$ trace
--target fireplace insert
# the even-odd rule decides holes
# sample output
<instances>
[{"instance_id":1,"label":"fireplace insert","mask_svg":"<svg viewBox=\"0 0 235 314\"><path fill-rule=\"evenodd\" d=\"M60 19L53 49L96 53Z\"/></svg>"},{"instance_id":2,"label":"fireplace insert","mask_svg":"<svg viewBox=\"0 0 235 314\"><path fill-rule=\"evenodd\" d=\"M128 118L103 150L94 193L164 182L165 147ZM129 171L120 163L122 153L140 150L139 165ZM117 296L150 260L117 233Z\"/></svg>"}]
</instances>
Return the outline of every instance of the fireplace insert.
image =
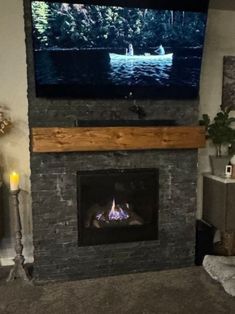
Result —
<instances>
[{"instance_id":1,"label":"fireplace insert","mask_svg":"<svg viewBox=\"0 0 235 314\"><path fill-rule=\"evenodd\" d=\"M78 244L82 246L87 245L103 244L157 239L158 233L158 169L151 169L117 169L86 171L78 171L78 178Z\"/></svg>"}]
</instances>

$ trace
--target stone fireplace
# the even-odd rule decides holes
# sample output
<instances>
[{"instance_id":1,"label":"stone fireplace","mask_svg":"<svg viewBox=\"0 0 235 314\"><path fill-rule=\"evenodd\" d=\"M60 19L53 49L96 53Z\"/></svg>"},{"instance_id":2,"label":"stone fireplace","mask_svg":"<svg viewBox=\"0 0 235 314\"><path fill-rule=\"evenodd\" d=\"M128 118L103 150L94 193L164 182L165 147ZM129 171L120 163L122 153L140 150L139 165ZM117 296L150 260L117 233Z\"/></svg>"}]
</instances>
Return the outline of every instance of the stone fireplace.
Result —
<instances>
[{"instance_id":1,"label":"stone fireplace","mask_svg":"<svg viewBox=\"0 0 235 314\"><path fill-rule=\"evenodd\" d=\"M33 205L34 267L34 275L37 280L83 278L168 268L188 266L194 264L196 193L197 161L197 150L157 150L155 151L127 152L87 153L54 153L44 154L32 153L31 158L32 201ZM153 224L154 237L140 239L134 238L127 242L115 241L116 243L89 244L82 246L79 239L81 221L78 214L79 194L77 190L77 173L92 172L97 170L122 169L136 169L144 168L159 169L159 195L157 224Z\"/></svg>"},{"instance_id":2,"label":"stone fireplace","mask_svg":"<svg viewBox=\"0 0 235 314\"><path fill-rule=\"evenodd\" d=\"M197 168L197 149L169 149L125 150L82 152L77 151L42 153L34 152L31 145L31 182L33 221L34 255L34 276L37 281L50 280L63 280L94 277L189 266L194 264L196 196ZM91 126L98 121L112 125L116 125L118 121L132 121L136 124L144 122L146 126L154 119L160 121L174 121L174 125L196 125L198 117L198 100L159 101L126 99L122 100L68 100L36 98L35 91L31 29L30 2L25 0L25 18L27 53L28 80L29 120L30 128L41 127L75 127L79 121ZM122 218L112 219L108 218L114 211L114 215L122 213ZM133 108L140 108L144 115L140 116Z\"/></svg>"}]
</instances>

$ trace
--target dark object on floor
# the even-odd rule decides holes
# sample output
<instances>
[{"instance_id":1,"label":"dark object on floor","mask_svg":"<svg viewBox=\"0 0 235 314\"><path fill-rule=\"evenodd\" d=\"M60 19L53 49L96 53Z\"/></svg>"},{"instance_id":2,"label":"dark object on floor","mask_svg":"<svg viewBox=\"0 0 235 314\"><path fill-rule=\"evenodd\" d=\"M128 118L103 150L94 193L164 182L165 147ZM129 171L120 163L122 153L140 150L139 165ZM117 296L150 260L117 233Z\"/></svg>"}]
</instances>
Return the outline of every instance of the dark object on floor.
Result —
<instances>
[{"instance_id":1,"label":"dark object on floor","mask_svg":"<svg viewBox=\"0 0 235 314\"><path fill-rule=\"evenodd\" d=\"M201 266L205 255L209 255L213 254L213 241L215 230L215 228L206 223L201 220L197 220L196 225L196 241L195 260L195 264L199 266L200 264Z\"/></svg>"}]
</instances>

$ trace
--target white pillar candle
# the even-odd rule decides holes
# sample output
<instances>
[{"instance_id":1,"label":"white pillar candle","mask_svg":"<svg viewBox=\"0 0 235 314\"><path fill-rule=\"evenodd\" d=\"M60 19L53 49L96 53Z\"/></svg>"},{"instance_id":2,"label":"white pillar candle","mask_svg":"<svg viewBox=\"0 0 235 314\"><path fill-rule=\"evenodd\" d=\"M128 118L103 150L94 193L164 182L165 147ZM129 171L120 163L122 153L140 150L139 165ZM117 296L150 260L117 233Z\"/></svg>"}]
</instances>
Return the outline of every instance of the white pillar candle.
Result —
<instances>
[{"instance_id":1,"label":"white pillar candle","mask_svg":"<svg viewBox=\"0 0 235 314\"><path fill-rule=\"evenodd\" d=\"M15 191L19 189L19 174L15 172L12 172L10 175L10 189L11 191Z\"/></svg>"}]
</instances>

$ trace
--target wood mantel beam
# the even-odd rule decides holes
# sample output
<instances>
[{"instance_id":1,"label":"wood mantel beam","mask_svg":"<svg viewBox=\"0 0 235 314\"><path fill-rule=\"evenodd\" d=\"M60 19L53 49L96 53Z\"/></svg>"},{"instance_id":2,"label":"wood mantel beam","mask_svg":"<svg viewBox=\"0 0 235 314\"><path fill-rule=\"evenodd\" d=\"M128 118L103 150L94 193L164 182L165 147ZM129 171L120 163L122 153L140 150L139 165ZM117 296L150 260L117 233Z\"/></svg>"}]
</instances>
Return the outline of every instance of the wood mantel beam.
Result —
<instances>
[{"instance_id":1,"label":"wood mantel beam","mask_svg":"<svg viewBox=\"0 0 235 314\"><path fill-rule=\"evenodd\" d=\"M33 152L41 153L52 152L66 152L99 151L130 150L163 149L187 149L200 148L205 146L205 131L204 127L198 126L174 126L169 127L73 127L69 128L49 127L40 127L31 129L31 147Z\"/></svg>"}]
</instances>

